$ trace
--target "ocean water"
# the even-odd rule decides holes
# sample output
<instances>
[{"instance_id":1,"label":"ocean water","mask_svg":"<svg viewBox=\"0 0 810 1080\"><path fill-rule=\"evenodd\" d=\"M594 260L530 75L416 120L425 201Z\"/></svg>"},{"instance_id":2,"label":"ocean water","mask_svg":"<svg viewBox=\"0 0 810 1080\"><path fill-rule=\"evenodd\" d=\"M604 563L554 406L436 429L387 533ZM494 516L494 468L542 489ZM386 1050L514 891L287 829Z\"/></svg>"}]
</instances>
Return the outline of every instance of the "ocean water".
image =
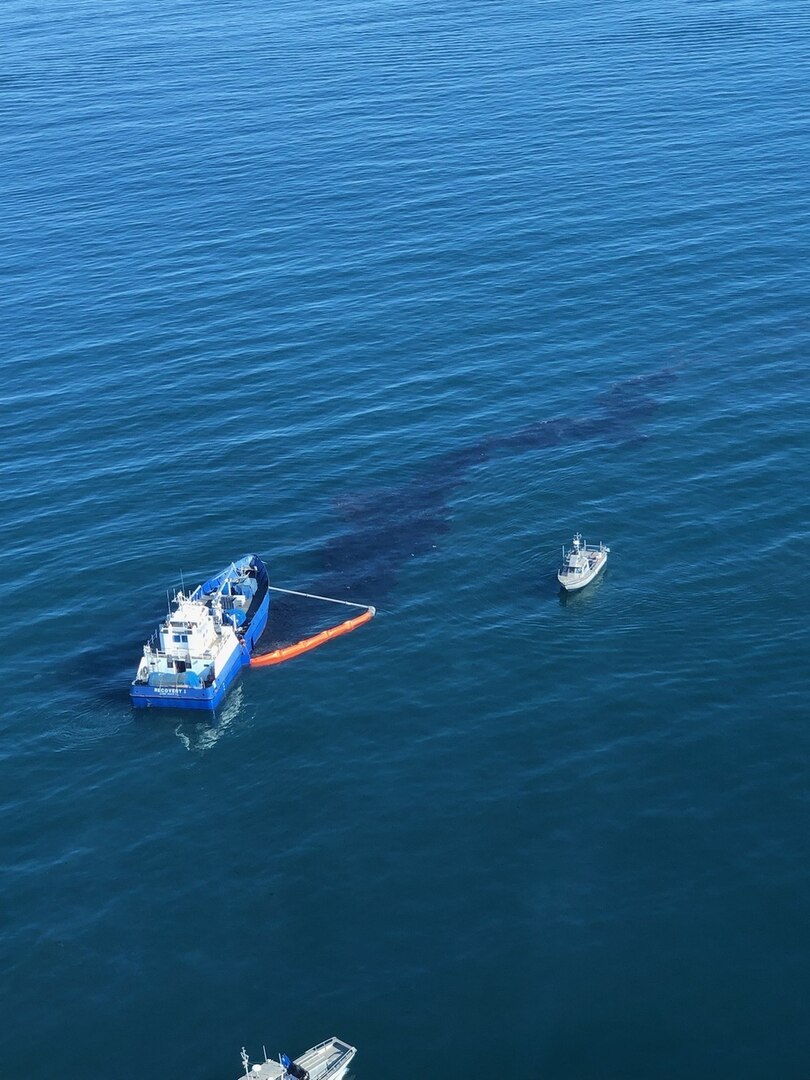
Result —
<instances>
[{"instance_id":1,"label":"ocean water","mask_svg":"<svg viewBox=\"0 0 810 1080\"><path fill-rule=\"evenodd\" d=\"M5 0L0 108L0 384L4 695L0 741L0 1077L218 1080L239 1075L239 1050L297 1053L334 1033L358 1046L354 1080L405 1080L420 1071L450 1080L493 1072L527 1080L805 1080L810 1073L807 657L810 292L810 8L801 0L465 0L240 0L213 6L182 0ZM280 668L247 671L215 718L131 711L127 685L172 583L197 581L250 550L266 558L274 584L376 604L378 618L355 633ZM604 578L566 601L554 581L560 548L576 530L613 548ZM284 644L343 616L320 602L285 599L273 609L265 645Z\"/></svg>"}]
</instances>

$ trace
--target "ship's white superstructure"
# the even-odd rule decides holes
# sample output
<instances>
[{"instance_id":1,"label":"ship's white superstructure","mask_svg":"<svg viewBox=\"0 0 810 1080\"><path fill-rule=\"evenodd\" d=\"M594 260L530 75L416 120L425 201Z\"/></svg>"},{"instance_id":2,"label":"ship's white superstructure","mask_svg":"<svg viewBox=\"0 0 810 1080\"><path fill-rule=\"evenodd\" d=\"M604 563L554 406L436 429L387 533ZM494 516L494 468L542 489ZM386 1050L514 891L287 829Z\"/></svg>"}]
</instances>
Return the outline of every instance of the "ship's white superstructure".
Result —
<instances>
[{"instance_id":1,"label":"ship's white superstructure","mask_svg":"<svg viewBox=\"0 0 810 1080\"><path fill-rule=\"evenodd\" d=\"M146 645L136 678L158 686L175 687L182 681L184 685L210 685L227 668L240 644L234 627L224 619L221 600L216 596L212 602L192 599L179 592L175 595L172 612L160 627L155 638ZM185 675L184 680L177 680L177 674Z\"/></svg>"}]
</instances>

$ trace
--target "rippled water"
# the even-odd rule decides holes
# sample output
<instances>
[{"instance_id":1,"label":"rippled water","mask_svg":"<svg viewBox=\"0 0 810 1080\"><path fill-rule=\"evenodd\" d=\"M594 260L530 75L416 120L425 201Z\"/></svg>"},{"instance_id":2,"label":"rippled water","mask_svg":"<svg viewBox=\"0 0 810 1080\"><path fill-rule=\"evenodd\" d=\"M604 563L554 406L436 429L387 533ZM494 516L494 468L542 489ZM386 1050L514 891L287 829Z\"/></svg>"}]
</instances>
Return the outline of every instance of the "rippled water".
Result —
<instances>
[{"instance_id":1,"label":"rippled water","mask_svg":"<svg viewBox=\"0 0 810 1080\"><path fill-rule=\"evenodd\" d=\"M808 1064L808 740L806 713L808 307L810 10L795 0L439 2L191 3L8 0L2 11L0 291L5 698L0 746L2 809L0 1076L222 1079L239 1074L238 1048L299 1051L334 1032L358 1045L356 1080L400 1080L422 1070L452 1079L491 1070L539 1080L806 1078ZM275 583L376 604L372 624L288 666L247 672L212 722L130 711L127 684L172 582L198 580L247 550L263 554ZM554 579L559 547L577 529L613 548L606 575L583 594L561 599ZM286 599L274 608L266 644L288 641L333 618L324 605Z\"/></svg>"}]
</instances>

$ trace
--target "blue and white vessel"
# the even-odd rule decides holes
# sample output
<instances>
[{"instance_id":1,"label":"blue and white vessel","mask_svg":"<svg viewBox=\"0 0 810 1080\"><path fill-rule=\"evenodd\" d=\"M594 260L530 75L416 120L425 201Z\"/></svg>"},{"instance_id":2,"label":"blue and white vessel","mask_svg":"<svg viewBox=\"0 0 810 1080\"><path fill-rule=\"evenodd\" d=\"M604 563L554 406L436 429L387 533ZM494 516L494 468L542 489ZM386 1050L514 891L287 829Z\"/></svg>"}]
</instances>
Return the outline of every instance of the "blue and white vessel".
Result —
<instances>
[{"instance_id":1,"label":"blue and white vessel","mask_svg":"<svg viewBox=\"0 0 810 1080\"><path fill-rule=\"evenodd\" d=\"M188 596L181 591L176 593L167 618L147 643L131 687L132 704L136 707L163 707L212 710L220 704L242 667L250 662L251 652L266 626L269 608L269 582L266 566L257 555L246 555L198 587Z\"/></svg>"}]
</instances>

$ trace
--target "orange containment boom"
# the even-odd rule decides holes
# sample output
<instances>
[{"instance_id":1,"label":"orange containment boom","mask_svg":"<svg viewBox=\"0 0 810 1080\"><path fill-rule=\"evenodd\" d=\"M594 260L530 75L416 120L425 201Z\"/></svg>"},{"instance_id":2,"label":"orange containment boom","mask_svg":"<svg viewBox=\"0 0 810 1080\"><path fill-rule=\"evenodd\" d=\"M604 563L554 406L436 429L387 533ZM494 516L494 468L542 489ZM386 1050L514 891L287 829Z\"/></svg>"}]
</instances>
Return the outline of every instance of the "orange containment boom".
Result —
<instances>
[{"instance_id":1,"label":"orange containment boom","mask_svg":"<svg viewBox=\"0 0 810 1080\"><path fill-rule=\"evenodd\" d=\"M281 663L314 649L334 638L351 631L371 620L376 613L375 607L369 607L363 614L343 622L314 636L302 640L292 645L280 648L251 658L250 667L262 667Z\"/></svg>"}]
</instances>

